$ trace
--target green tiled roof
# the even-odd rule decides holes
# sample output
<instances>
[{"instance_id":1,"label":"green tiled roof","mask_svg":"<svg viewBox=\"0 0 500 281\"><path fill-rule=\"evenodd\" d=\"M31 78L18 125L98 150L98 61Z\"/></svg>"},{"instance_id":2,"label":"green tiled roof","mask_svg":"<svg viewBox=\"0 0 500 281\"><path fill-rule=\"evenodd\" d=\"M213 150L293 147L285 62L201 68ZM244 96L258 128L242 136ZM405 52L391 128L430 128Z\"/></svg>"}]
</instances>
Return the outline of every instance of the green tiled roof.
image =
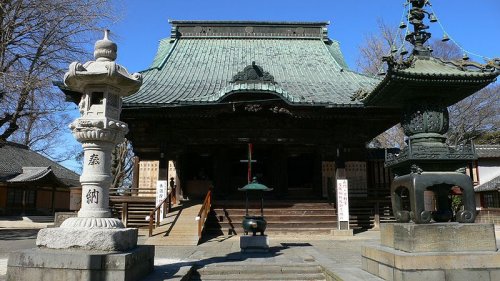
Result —
<instances>
[{"instance_id":1,"label":"green tiled roof","mask_svg":"<svg viewBox=\"0 0 500 281\"><path fill-rule=\"evenodd\" d=\"M124 99L124 107L174 106L181 104L204 103L218 103L226 94L237 91L258 92L267 92L275 94L290 104L318 104L340 106L361 106L362 102L350 99L352 95L361 90L369 92L374 89L380 80L353 72L348 69L340 50L338 42L326 40L321 36L302 37L282 36L247 37L223 35L225 36L191 36L171 38L160 41L159 49L150 69L143 71L144 81L139 92ZM258 84L246 85L237 85L230 82L234 76L253 61L274 77L276 83L271 85Z\"/></svg>"},{"instance_id":2,"label":"green tiled roof","mask_svg":"<svg viewBox=\"0 0 500 281\"><path fill-rule=\"evenodd\" d=\"M401 107L405 105L409 100L424 100L433 99L438 96L442 104L448 106L453 104L478 91L494 81L500 73L495 67L464 61L445 61L438 58L430 57L421 57L415 56L408 61L409 65L397 63L389 63L389 69L387 74L381 83L371 92L362 98L364 103L369 106L378 106Z\"/></svg>"}]
</instances>

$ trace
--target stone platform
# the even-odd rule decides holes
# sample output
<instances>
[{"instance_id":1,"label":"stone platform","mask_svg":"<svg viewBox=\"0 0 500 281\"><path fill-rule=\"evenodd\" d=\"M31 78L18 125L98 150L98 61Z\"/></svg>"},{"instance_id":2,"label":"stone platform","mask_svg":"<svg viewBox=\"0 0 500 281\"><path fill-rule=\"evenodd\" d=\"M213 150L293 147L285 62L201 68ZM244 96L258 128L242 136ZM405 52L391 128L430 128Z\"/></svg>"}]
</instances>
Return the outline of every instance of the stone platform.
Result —
<instances>
[{"instance_id":1,"label":"stone platform","mask_svg":"<svg viewBox=\"0 0 500 281\"><path fill-rule=\"evenodd\" d=\"M123 252L114 252L96 251L43 249L37 248L13 252L9 256L7 274L7 280L38 280L42 281L73 280L88 280L129 281L140 280L146 276L154 270L154 246L139 246L134 249Z\"/></svg>"},{"instance_id":2,"label":"stone platform","mask_svg":"<svg viewBox=\"0 0 500 281\"><path fill-rule=\"evenodd\" d=\"M362 269L386 280L444 280L448 281L483 280L500 280L500 254L497 249L494 228L494 224L458 224L454 223L416 224L397 223L381 225L381 245L362 246Z\"/></svg>"}]
</instances>

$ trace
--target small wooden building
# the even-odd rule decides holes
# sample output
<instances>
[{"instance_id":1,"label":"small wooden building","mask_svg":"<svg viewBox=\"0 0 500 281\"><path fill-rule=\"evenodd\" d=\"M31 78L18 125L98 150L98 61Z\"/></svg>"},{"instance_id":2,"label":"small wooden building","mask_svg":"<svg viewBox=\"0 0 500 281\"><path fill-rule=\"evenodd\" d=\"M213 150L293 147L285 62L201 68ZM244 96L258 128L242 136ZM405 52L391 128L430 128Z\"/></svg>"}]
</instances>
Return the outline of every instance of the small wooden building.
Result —
<instances>
[{"instance_id":1,"label":"small wooden building","mask_svg":"<svg viewBox=\"0 0 500 281\"><path fill-rule=\"evenodd\" d=\"M478 156L478 160L473 165L475 177L475 184L476 182L475 191L478 199L477 202L477 206L483 208L500 208L500 144L495 145L476 145L476 152Z\"/></svg>"},{"instance_id":2,"label":"small wooden building","mask_svg":"<svg viewBox=\"0 0 500 281\"><path fill-rule=\"evenodd\" d=\"M79 187L79 175L71 171L43 156L31 150L26 146L10 142L0 142L0 215L41 215L54 214L55 211L68 211L70 208L70 187Z\"/></svg>"}]
</instances>

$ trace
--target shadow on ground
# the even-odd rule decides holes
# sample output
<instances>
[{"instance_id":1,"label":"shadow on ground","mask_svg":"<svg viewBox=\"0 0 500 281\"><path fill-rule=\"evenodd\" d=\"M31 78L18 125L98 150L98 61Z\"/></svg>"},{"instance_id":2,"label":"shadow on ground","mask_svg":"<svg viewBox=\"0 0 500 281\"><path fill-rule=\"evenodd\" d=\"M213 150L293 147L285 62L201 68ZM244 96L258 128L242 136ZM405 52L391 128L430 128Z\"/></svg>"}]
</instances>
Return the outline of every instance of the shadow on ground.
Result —
<instances>
[{"instance_id":1,"label":"shadow on ground","mask_svg":"<svg viewBox=\"0 0 500 281\"><path fill-rule=\"evenodd\" d=\"M40 229L0 229L0 240L19 240L36 239L38 233Z\"/></svg>"},{"instance_id":2,"label":"shadow on ground","mask_svg":"<svg viewBox=\"0 0 500 281\"><path fill-rule=\"evenodd\" d=\"M281 251L294 245L285 245L279 246L270 247L268 252L260 253L247 253L235 252L227 254L223 256L212 257L198 260L188 261L181 261L163 265L155 265L155 271L142 280L147 281L153 281L169 279L175 277L179 272L183 272L180 268L189 268L193 267L195 270L190 272L191 277L196 277L196 269L198 269L211 264L220 264L243 261L250 259L270 258L282 255ZM189 271L183 271L187 273Z\"/></svg>"}]
</instances>

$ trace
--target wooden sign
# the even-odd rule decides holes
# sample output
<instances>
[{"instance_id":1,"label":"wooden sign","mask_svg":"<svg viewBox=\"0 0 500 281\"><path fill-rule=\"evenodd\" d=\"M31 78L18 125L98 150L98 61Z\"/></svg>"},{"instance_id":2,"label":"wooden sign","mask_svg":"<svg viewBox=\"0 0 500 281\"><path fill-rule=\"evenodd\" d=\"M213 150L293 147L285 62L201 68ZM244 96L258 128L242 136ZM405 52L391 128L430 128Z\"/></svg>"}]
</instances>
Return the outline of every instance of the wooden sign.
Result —
<instances>
[{"instance_id":1,"label":"wooden sign","mask_svg":"<svg viewBox=\"0 0 500 281\"><path fill-rule=\"evenodd\" d=\"M349 211L348 188L348 180L344 179L338 179L337 182L337 193L336 191L337 199L338 222L339 229L349 229ZM346 226L346 228L345 228L341 226Z\"/></svg>"}]
</instances>

